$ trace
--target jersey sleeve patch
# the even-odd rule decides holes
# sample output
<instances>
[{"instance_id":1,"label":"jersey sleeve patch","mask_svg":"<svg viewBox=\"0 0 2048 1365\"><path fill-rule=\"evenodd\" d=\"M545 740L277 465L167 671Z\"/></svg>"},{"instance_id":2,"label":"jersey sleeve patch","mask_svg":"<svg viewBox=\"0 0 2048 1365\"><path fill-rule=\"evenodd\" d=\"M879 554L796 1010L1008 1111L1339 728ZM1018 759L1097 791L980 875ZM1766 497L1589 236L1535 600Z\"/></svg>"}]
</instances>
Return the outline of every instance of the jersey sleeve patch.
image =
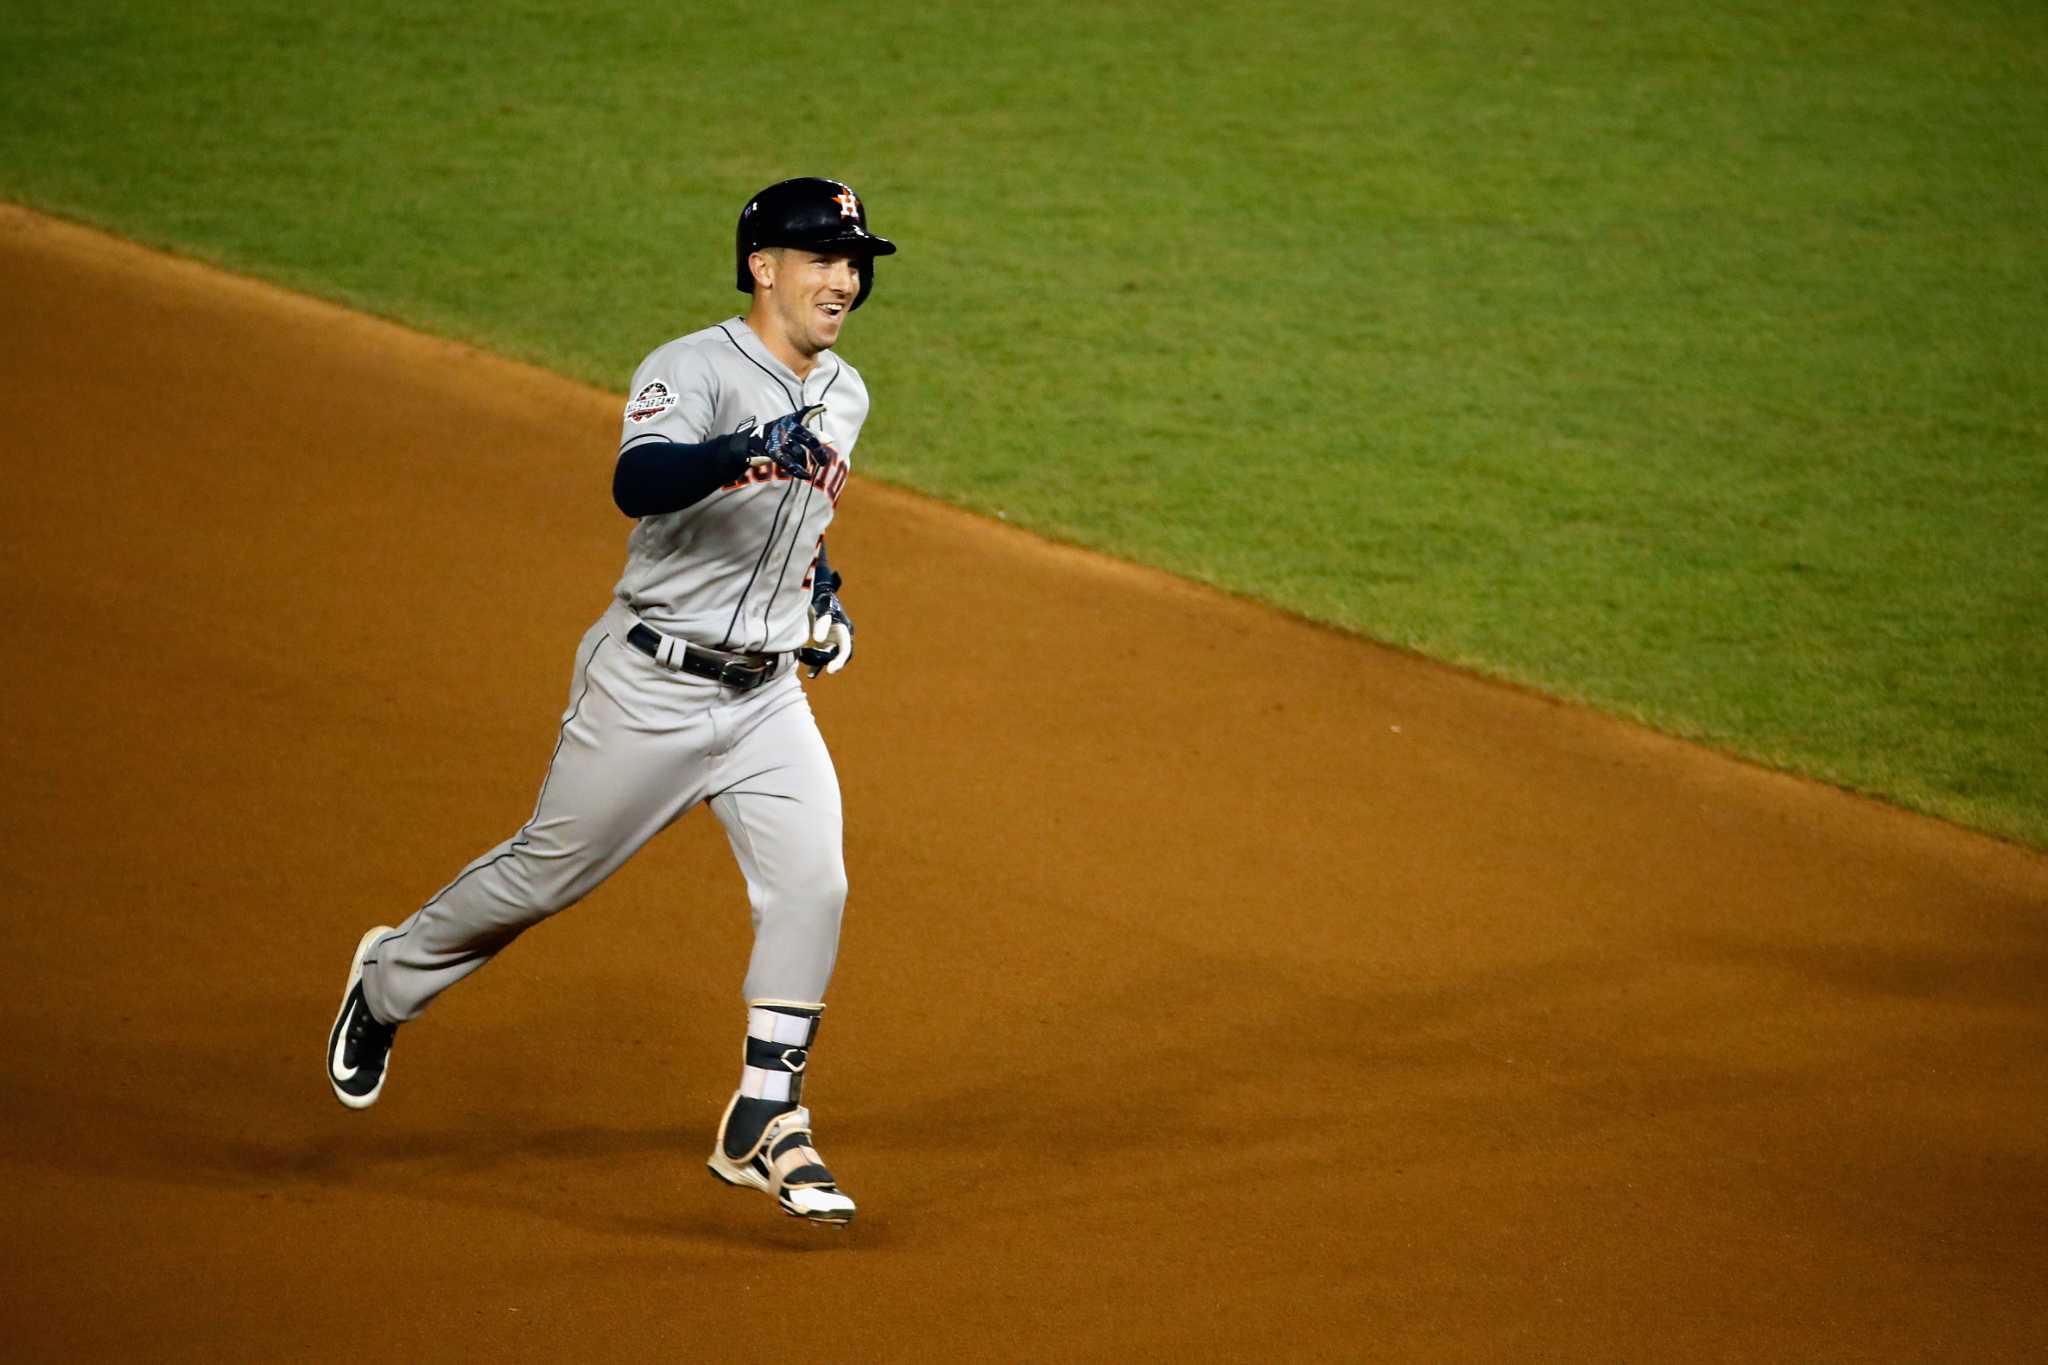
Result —
<instances>
[{"instance_id":1,"label":"jersey sleeve patch","mask_svg":"<svg viewBox=\"0 0 2048 1365\"><path fill-rule=\"evenodd\" d=\"M626 406L625 413L627 420L637 424L646 422L673 408L677 401L676 396L663 381L656 380L649 383L637 392Z\"/></svg>"}]
</instances>

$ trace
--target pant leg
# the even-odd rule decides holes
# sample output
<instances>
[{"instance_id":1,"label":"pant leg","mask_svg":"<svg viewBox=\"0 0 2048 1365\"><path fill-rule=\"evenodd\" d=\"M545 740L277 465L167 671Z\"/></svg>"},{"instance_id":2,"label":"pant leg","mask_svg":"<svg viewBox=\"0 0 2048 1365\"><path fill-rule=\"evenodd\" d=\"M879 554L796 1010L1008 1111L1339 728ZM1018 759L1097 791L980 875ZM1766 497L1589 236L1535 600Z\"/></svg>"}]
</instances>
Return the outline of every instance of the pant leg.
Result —
<instances>
[{"instance_id":1,"label":"pant leg","mask_svg":"<svg viewBox=\"0 0 2048 1365\"><path fill-rule=\"evenodd\" d=\"M442 991L481 967L527 928L579 901L705 793L704 756L713 736L709 715L694 712L689 703L704 692L686 687L622 645L613 622L600 619L583 638L555 752L532 816L518 833L478 859L377 945L365 962L364 991L373 1014L394 1025L413 1019Z\"/></svg>"},{"instance_id":2,"label":"pant leg","mask_svg":"<svg viewBox=\"0 0 2048 1365\"><path fill-rule=\"evenodd\" d=\"M758 717L742 717L743 728L716 769L719 785L710 803L725 830L748 887L755 937L743 998L822 1003L836 957L847 884L843 858L841 798L835 769L794 673L767 688Z\"/></svg>"}]
</instances>

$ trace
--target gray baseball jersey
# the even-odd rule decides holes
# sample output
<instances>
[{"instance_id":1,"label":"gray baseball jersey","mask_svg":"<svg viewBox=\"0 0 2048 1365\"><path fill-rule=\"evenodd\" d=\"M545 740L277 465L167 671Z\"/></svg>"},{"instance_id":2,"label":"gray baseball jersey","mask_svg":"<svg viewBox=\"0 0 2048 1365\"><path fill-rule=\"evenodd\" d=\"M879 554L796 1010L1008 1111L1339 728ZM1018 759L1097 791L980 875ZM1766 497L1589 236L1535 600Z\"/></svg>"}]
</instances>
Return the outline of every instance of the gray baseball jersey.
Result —
<instances>
[{"instance_id":1,"label":"gray baseball jersey","mask_svg":"<svg viewBox=\"0 0 2048 1365\"><path fill-rule=\"evenodd\" d=\"M647 356L633 377L622 423L621 450L647 440L699 443L751 426L760 427L812 403L825 406L820 435L833 458L807 483L764 467L679 512L641 518L629 538L627 565L614 593L634 614L661 632L703 645L742 651L784 652L806 643L811 565L849 474L851 456L870 405L866 387L856 370L828 349L803 380L774 356L741 318L736 317L666 343Z\"/></svg>"}]
</instances>

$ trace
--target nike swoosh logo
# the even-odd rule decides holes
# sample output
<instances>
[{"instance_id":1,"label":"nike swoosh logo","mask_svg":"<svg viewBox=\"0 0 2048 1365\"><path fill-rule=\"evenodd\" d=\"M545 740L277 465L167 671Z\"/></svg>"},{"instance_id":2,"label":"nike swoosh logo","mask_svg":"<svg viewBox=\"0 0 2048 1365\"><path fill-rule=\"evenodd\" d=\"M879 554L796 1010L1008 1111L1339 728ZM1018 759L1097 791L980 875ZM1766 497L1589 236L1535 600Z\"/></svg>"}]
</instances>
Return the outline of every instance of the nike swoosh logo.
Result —
<instances>
[{"instance_id":1,"label":"nike swoosh logo","mask_svg":"<svg viewBox=\"0 0 2048 1365\"><path fill-rule=\"evenodd\" d=\"M337 1028L334 1049L330 1064L331 1072L336 1079L343 1080L351 1079L357 1073L358 1067L344 1064L348 1034L348 1015L345 1011L341 1022Z\"/></svg>"}]
</instances>

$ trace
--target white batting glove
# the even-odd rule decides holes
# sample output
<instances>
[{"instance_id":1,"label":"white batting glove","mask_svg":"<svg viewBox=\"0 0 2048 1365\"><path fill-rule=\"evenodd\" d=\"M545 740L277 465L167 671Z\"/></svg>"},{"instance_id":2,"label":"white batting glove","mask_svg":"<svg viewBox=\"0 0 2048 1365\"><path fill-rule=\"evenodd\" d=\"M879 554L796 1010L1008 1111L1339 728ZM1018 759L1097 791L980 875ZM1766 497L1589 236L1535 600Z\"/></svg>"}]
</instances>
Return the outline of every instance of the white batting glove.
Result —
<instances>
[{"instance_id":1,"label":"white batting glove","mask_svg":"<svg viewBox=\"0 0 2048 1365\"><path fill-rule=\"evenodd\" d=\"M835 674L847 664L853 650L853 637L849 622L841 610L821 614L812 612L811 633L812 648L820 652L831 651L831 658L823 666L824 673Z\"/></svg>"}]
</instances>

